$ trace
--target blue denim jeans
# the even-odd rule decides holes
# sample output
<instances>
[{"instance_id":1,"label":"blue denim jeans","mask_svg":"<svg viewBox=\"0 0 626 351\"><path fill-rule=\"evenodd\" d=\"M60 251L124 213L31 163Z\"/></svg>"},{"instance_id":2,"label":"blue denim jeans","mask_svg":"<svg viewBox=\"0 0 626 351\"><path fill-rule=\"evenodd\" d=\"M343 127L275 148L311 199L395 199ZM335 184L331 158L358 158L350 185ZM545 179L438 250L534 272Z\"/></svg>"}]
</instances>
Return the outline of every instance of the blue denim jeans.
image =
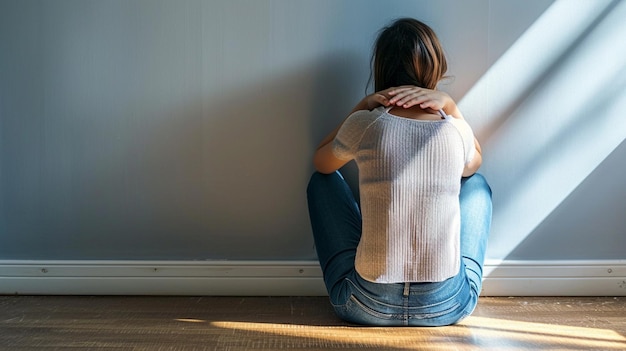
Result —
<instances>
[{"instance_id":1,"label":"blue denim jeans","mask_svg":"<svg viewBox=\"0 0 626 351\"><path fill-rule=\"evenodd\" d=\"M491 200L491 189L482 175L477 174L461 180L460 202L461 214L461 269L457 275L441 282L381 284L367 281L359 276L355 269L356 250L361 236L361 215L359 207L352 192L339 172L326 175L315 172L311 178L307 190L310 218L317 252L330 300L338 316L346 321L358 324L384 326L440 326L454 324L471 314L476 306L482 283L482 268L491 222L492 205Z\"/></svg>"}]
</instances>

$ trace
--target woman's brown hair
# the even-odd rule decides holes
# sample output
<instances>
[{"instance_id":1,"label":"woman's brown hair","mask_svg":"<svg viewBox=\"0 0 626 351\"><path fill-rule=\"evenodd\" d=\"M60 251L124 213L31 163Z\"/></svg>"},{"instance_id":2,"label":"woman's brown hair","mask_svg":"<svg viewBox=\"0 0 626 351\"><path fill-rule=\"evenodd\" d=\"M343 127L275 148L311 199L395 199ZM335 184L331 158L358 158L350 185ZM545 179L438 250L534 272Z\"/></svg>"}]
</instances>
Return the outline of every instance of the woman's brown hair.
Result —
<instances>
[{"instance_id":1,"label":"woman's brown hair","mask_svg":"<svg viewBox=\"0 0 626 351\"><path fill-rule=\"evenodd\" d=\"M373 68L375 91L380 91L394 86L413 85L429 89L435 89L439 81L443 78L447 68L447 62L441 45L434 31L427 25L417 20L409 18L403 18L395 21L389 26L383 29L377 38L373 55Z\"/></svg>"}]
</instances>

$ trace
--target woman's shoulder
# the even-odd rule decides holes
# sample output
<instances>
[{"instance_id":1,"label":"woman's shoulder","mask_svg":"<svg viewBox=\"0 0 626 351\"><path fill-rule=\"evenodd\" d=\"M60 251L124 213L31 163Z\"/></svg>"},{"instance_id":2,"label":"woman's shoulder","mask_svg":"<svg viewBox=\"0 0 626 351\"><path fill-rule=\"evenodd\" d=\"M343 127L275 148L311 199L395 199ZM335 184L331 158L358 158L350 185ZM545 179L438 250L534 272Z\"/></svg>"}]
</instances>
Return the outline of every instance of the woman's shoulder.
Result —
<instances>
[{"instance_id":1,"label":"woman's shoulder","mask_svg":"<svg viewBox=\"0 0 626 351\"><path fill-rule=\"evenodd\" d=\"M379 117L385 113L386 108L384 106L380 106L371 110L358 110L352 113L350 117L361 118L373 118L375 119Z\"/></svg>"},{"instance_id":2,"label":"woman's shoulder","mask_svg":"<svg viewBox=\"0 0 626 351\"><path fill-rule=\"evenodd\" d=\"M446 119L448 120L448 121L458 128L471 130L471 128L467 121L465 119L457 117L451 115L447 115L450 117Z\"/></svg>"},{"instance_id":3,"label":"woman's shoulder","mask_svg":"<svg viewBox=\"0 0 626 351\"><path fill-rule=\"evenodd\" d=\"M377 108L373 110L359 110L352 113L343 123L337 135L363 135L372 126L376 124L376 123L384 113L384 109Z\"/></svg>"},{"instance_id":4,"label":"woman's shoulder","mask_svg":"<svg viewBox=\"0 0 626 351\"><path fill-rule=\"evenodd\" d=\"M364 125L369 125L379 119L385 112L385 107L379 107L372 110L359 110L354 112L348 117L344 123L354 124L363 126Z\"/></svg>"}]
</instances>

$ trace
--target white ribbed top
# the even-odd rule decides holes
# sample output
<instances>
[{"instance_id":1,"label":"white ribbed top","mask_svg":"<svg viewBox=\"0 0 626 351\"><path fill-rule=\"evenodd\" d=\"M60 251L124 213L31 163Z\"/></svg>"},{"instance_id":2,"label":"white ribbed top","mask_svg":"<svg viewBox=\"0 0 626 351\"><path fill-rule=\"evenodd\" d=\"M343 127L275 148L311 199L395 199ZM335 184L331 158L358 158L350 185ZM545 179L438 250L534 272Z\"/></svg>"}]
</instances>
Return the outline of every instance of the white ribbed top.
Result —
<instances>
[{"instance_id":1,"label":"white ribbed top","mask_svg":"<svg viewBox=\"0 0 626 351\"><path fill-rule=\"evenodd\" d=\"M356 270L366 280L383 283L442 281L457 274L460 266L460 218L459 199L460 181L465 163L470 161L474 154L474 138L470 127L464 120L449 118L442 120L417 120L394 116L388 113L382 107L371 111L357 111L344 122L333 143L334 154L342 160L354 159L358 166L363 230L355 261Z\"/></svg>"}]
</instances>

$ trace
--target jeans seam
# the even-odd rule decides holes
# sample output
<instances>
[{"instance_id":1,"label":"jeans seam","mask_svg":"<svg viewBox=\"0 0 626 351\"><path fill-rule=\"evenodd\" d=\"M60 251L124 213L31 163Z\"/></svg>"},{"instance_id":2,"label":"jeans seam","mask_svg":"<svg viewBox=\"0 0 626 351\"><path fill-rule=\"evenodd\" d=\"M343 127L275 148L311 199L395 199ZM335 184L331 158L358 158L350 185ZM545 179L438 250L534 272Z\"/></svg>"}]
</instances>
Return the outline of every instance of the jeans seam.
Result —
<instances>
[{"instance_id":1,"label":"jeans seam","mask_svg":"<svg viewBox=\"0 0 626 351\"><path fill-rule=\"evenodd\" d=\"M404 314L403 322L405 326L408 326L409 322L409 305L410 287L410 283L405 283L403 293Z\"/></svg>"},{"instance_id":2,"label":"jeans seam","mask_svg":"<svg viewBox=\"0 0 626 351\"><path fill-rule=\"evenodd\" d=\"M369 307L362 302L357 299L355 295L351 295L349 300L356 304L362 311L376 318L387 320L395 320L399 319L399 315L396 314L384 313L377 311Z\"/></svg>"},{"instance_id":3,"label":"jeans seam","mask_svg":"<svg viewBox=\"0 0 626 351\"><path fill-rule=\"evenodd\" d=\"M362 296L378 304L386 306L392 308L396 308L399 306L395 305L389 304L379 301L368 296L368 294L363 291L357 284L350 279L346 277L346 281L350 283Z\"/></svg>"}]
</instances>

